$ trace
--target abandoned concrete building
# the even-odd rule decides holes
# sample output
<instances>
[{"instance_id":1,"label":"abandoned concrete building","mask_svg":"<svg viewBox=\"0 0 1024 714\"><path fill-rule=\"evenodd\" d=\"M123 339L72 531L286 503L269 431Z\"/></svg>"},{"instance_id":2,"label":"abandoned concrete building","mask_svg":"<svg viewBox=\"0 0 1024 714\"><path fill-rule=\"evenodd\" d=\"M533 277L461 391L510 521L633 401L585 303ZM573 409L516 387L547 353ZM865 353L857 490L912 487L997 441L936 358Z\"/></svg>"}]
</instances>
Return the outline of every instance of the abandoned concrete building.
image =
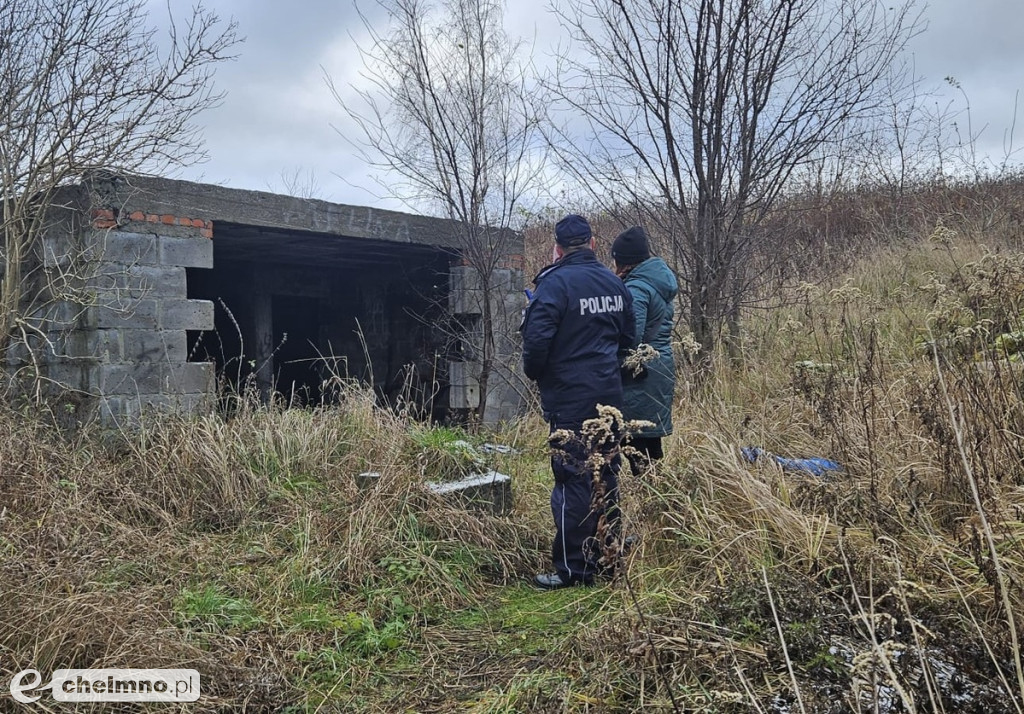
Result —
<instances>
[{"instance_id":1,"label":"abandoned concrete building","mask_svg":"<svg viewBox=\"0 0 1024 714\"><path fill-rule=\"evenodd\" d=\"M151 409L191 413L212 409L223 390L251 389L266 399L273 393L300 404L318 403L331 377L357 379L372 386L382 400L394 404L402 400L437 420L476 408L480 399L475 356L482 341L478 274L463 262L454 225L448 220L175 180L96 174L67 189L43 240L43 273L81 272L67 265L89 265L75 300L51 292L49 302L32 313L46 338L42 368L48 383L76 396L77 416L114 424L134 421ZM516 331L522 306L522 236L502 234L502 253L489 288L499 312L494 334L499 360L490 379L485 420L507 419L520 411L522 385L516 369ZM9 350L8 370L14 372L28 364L25 350Z\"/></svg>"}]
</instances>

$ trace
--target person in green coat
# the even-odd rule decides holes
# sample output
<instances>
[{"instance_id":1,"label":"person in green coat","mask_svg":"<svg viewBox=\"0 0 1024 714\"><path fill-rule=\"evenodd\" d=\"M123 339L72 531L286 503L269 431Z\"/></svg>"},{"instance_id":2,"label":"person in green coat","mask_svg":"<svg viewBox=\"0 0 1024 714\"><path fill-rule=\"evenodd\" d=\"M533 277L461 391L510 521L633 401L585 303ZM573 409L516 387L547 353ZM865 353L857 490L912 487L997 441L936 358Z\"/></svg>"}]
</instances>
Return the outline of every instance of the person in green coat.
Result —
<instances>
[{"instance_id":1,"label":"person in green coat","mask_svg":"<svg viewBox=\"0 0 1024 714\"><path fill-rule=\"evenodd\" d=\"M620 233L613 242L612 251L616 273L621 277L632 296L636 326L632 351L642 344L650 345L657 353L639 372L629 368L623 370L624 403L623 414L627 420L641 420L651 422L653 426L644 427L632 436L630 443L636 453L627 455L634 474L644 473L653 461L663 458L662 438L672 433L672 408L675 384L675 368L671 340L674 317L674 301L678 291L678 279L662 258L651 255L648 236L642 227L634 226Z\"/></svg>"}]
</instances>

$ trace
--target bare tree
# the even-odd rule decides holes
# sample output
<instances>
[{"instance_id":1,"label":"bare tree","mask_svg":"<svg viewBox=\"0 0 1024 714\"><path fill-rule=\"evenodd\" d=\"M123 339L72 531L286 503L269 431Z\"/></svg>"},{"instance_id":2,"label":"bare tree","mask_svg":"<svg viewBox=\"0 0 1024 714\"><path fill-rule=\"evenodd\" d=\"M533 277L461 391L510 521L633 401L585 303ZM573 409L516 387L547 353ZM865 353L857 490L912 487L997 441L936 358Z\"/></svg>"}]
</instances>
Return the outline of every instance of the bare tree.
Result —
<instances>
[{"instance_id":1,"label":"bare tree","mask_svg":"<svg viewBox=\"0 0 1024 714\"><path fill-rule=\"evenodd\" d=\"M79 264L44 259L42 238L60 200L61 189L93 171L156 172L203 159L202 139L194 122L198 114L221 99L212 89L213 67L226 59L237 41L234 23L222 24L214 14L197 5L181 25L172 20L166 42L149 25L144 1L136 0L8 0L0 5L0 231L3 240L0 267L0 358L6 358L13 342L26 346L33 336L46 338L39 319L41 302L60 300L84 305L88 298Z\"/></svg>"},{"instance_id":2,"label":"bare tree","mask_svg":"<svg viewBox=\"0 0 1024 714\"><path fill-rule=\"evenodd\" d=\"M548 83L560 111L553 118L550 141L572 176L588 187L609 211L625 220L645 222L670 243L686 289L689 324L707 365L727 322L737 329L740 299L749 295L762 273L751 259L761 237L758 227L777 208L795 170L821 152L855 120L879 112L907 78L893 69L918 24L908 1L888 7L872 0L570 0L557 13L574 40Z\"/></svg>"},{"instance_id":3,"label":"bare tree","mask_svg":"<svg viewBox=\"0 0 1024 714\"><path fill-rule=\"evenodd\" d=\"M296 166L281 171L276 182L267 182L267 190L274 193L284 193L287 195L307 199L325 200L320 182L314 170Z\"/></svg>"},{"instance_id":4,"label":"bare tree","mask_svg":"<svg viewBox=\"0 0 1024 714\"><path fill-rule=\"evenodd\" d=\"M538 116L528 85L527 68L519 59L520 46L503 31L504 3L500 0L443 0L435 5L425 0L379 0L378 4L393 21L387 32L379 32L367 16L362 15L371 46L360 48L368 87L352 89L352 99L327 79L335 97L361 131L364 157L372 166L387 171L386 188L393 196L422 209L438 211L455 222L462 259L477 276L479 303L479 350L475 357L480 395L475 416L484 418L491 377L504 355L495 337L505 315L501 297L495 294L495 271L508 254L507 238L524 216L522 202L540 175L536 159Z\"/></svg>"}]
</instances>

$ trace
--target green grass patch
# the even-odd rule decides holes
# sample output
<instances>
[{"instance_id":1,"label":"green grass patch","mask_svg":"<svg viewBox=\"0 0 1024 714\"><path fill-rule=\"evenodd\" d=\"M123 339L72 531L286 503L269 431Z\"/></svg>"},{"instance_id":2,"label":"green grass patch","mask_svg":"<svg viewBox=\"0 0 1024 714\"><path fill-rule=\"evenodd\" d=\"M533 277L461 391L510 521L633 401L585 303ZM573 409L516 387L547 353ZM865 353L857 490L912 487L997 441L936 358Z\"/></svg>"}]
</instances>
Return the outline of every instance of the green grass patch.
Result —
<instances>
[{"instance_id":1,"label":"green grass patch","mask_svg":"<svg viewBox=\"0 0 1024 714\"><path fill-rule=\"evenodd\" d=\"M218 585L207 585L183 589L174 602L175 611L185 625L222 631L243 631L252 629L262 625L265 621L256 614L252 604L246 599L229 595Z\"/></svg>"}]
</instances>

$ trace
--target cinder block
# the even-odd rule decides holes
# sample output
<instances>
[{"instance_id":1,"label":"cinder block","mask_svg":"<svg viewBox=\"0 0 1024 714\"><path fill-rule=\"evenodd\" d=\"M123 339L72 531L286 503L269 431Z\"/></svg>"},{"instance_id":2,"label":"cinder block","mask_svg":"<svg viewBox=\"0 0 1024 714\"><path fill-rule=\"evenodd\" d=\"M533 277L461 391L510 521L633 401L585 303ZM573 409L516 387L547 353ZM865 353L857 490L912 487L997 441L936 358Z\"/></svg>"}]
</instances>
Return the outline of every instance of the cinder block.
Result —
<instances>
[{"instance_id":1,"label":"cinder block","mask_svg":"<svg viewBox=\"0 0 1024 714\"><path fill-rule=\"evenodd\" d=\"M79 345L83 338L78 337L79 331L64 329L51 330L46 333L45 351L46 359L49 362L80 354Z\"/></svg>"},{"instance_id":2,"label":"cinder block","mask_svg":"<svg viewBox=\"0 0 1024 714\"><path fill-rule=\"evenodd\" d=\"M158 300L153 298L133 299L121 294L104 292L97 295L96 304L90 308L89 325L98 328L145 329L157 329L159 323L158 316Z\"/></svg>"},{"instance_id":3,"label":"cinder block","mask_svg":"<svg viewBox=\"0 0 1024 714\"><path fill-rule=\"evenodd\" d=\"M166 299L160 302L160 327L165 330L214 330L214 306L211 301L203 300L175 299Z\"/></svg>"},{"instance_id":4,"label":"cinder block","mask_svg":"<svg viewBox=\"0 0 1024 714\"><path fill-rule=\"evenodd\" d=\"M482 313L483 309L482 292L475 290L461 289L449 293L449 308L451 313L457 315L477 315Z\"/></svg>"},{"instance_id":5,"label":"cinder block","mask_svg":"<svg viewBox=\"0 0 1024 714\"><path fill-rule=\"evenodd\" d=\"M138 399L134 397L117 395L119 396L104 396L98 400L97 415L99 423L105 427L131 426L133 419L137 419L139 407Z\"/></svg>"},{"instance_id":6,"label":"cinder block","mask_svg":"<svg viewBox=\"0 0 1024 714\"><path fill-rule=\"evenodd\" d=\"M123 301L148 297L167 297L184 298L187 294L187 286L185 268L172 266L152 266L140 265L120 266L116 264L106 266L102 272L89 278L87 285L112 299Z\"/></svg>"},{"instance_id":7,"label":"cinder block","mask_svg":"<svg viewBox=\"0 0 1024 714\"><path fill-rule=\"evenodd\" d=\"M512 270L505 268L500 268L492 271L491 284L491 289L492 293L509 293L512 289Z\"/></svg>"},{"instance_id":8,"label":"cinder block","mask_svg":"<svg viewBox=\"0 0 1024 714\"><path fill-rule=\"evenodd\" d=\"M450 407L454 409L476 409L479 405L479 383L477 375L480 366L467 362L449 362L450 400Z\"/></svg>"},{"instance_id":9,"label":"cinder block","mask_svg":"<svg viewBox=\"0 0 1024 714\"><path fill-rule=\"evenodd\" d=\"M188 415L203 413L212 409L213 402L209 394L166 395L160 394L138 394L134 395L107 395L100 399L97 410L99 421L103 426L116 428L135 427L148 416L164 413L174 413Z\"/></svg>"},{"instance_id":10,"label":"cinder block","mask_svg":"<svg viewBox=\"0 0 1024 714\"><path fill-rule=\"evenodd\" d=\"M47 365L46 376L55 384L68 389L83 390L88 388L88 375L89 366L85 364L67 361L55 361Z\"/></svg>"},{"instance_id":11,"label":"cinder block","mask_svg":"<svg viewBox=\"0 0 1024 714\"><path fill-rule=\"evenodd\" d=\"M481 291L479 274L474 268L467 266L455 266L450 269L449 276L449 310L454 314L477 314L481 312Z\"/></svg>"},{"instance_id":12,"label":"cinder block","mask_svg":"<svg viewBox=\"0 0 1024 714\"><path fill-rule=\"evenodd\" d=\"M214 367L212 363L180 363L144 362L100 365L98 369L99 373L99 391L105 396L114 395L161 394L169 396L188 394L211 393L214 385Z\"/></svg>"},{"instance_id":13,"label":"cinder block","mask_svg":"<svg viewBox=\"0 0 1024 714\"><path fill-rule=\"evenodd\" d=\"M76 303L65 301L60 301L52 306L47 312L48 313L45 317L49 322L49 329L53 330L68 329L73 329L79 326L82 321L86 318L88 312L87 307Z\"/></svg>"},{"instance_id":14,"label":"cinder block","mask_svg":"<svg viewBox=\"0 0 1024 714\"><path fill-rule=\"evenodd\" d=\"M186 362L187 337L183 331L158 331L142 329L108 329L80 330L49 334L49 338L55 354L69 358L85 358L111 364L123 362Z\"/></svg>"},{"instance_id":15,"label":"cinder block","mask_svg":"<svg viewBox=\"0 0 1024 714\"><path fill-rule=\"evenodd\" d=\"M449 309L454 314L480 314L483 309L483 288L480 274L474 268L467 266L451 267L449 274ZM521 282L521 278L517 280L514 272L508 269L497 269L491 272L489 291L492 299L492 305L502 305L509 294L519 297L520 306L522 306L523 296L518 287Z\"/></svg>"},{"instance_id":16,"label":"cinder block","mask_svg":"<svg viewBox=\"0 0 1024 714\"><path fill-rule=\"evenodd\" d=\"M185 362L187 358L187 336L183 330L124 330L119 332L117 339L122 349L121 355L125 361L134 362L159 362L174 363Z\"/></svg>"},{"instance_id":17,"label":"cinder block","mask_svg":"<svg viewBox=\"0 0 1024 714\"><path fill-rule=\"evenodd\" d=\"M160 236L158 240L160 255L160 261L162 265L198 268L213 268L213 241L203 237L190 238L180 237Z\"/></svg>"},{"instance_id":18,"label":"cinder block","mask_svg":"<svg viewBox=\"0 0 1024 714\"><path fill-rule=\"evenodd\" d=\"M86 353L108 363L123 361L125 355L122 337L123 331L115 329L101 329L87 332L87 341L83 348Z\"/></svg>"},{"instance_id":19,"label":"cinder block","mask_svg":"<svg viewBox=\"0 0 1024 714\"><path fill-rule=\"evenodd\" d=\"M157 413L172 413L186 415L201 413L212 409L213 403L212 395L208 393L198 393L200 394L144 395L139 397L140 410L143 415Z\"/></svg>"},{"instance_id":20,"label":"cinder block","mask_svg":"<svg viewBox=\"0 0 1024 714\"><path fill-rule=\"evenodd\" d=\"M134 395L144 393L159 393L163 387L164 379L164 371L160 363L146 363L134 364L118 363L100 365L98 389L106 398L113 395Z\"/></svg>"},{"instance_id":21,"label":"cinder block","mask_svg":"<svg viewBox=\"0 0 1024 714\"><path fill-rule=\"evenodd\" d=\"M123 362L159 362L170 363L185 362L187 358L187 337L183 331L159 331L140 329L100 329L68 333L61 341L53 340L54 346L62 346L69 356L88 358L111 364Z\"/></svg>"},{"instance_id":22,"label":"cinder block","mask_svg":"<svg viewBox=\"0 0 1024 714\"><path fill-rule=\"evenodd\" d=\"M75 245L69 234L59 233L49 233L43 237L41 244L43 253L43 264L45 268L66 267L84 257L82 249Z\"/></svg>"},{"instance_id":23,"label":"cinder block","mask_svg":"<svg viewBox=\"0 0 1024 714\"><path fill-rule=\"evenodd\" d=\"M212 394L215 382L215 369L213 363L186 363L169 366L169 374L167 382L169 389L165 392L172 395L203 394Z\"/></svg>"},{"instance_id":24,"label":"cinder block","mask_svg":"<svg viewBox=\"0 0 1024 714\"><path fill-rule=\"evenodd\" d=\"M94 233L97 251L97 257L104 261L128 265L154 265L159 264L159 253L155 236L151 234L145 234L117 231L99 231Z\"/></svg>"},{"instance_id":25,"label":"cinder block","mask_svg":"<svg viewBox=\"0 0 1024 714\"><path fill-rule=\"evenodd\" d=\"M523 413L525 388L524 377L516 371L519 363L514 363L517 367L500 366L493 372L488 383L488 392L487 407L484 416L485 423L497 423L501 421L513 420Z\"/></svg>"},{"instance_id":26,"label":"cinder block","mask_svg":"<svg viewBox=\"0 0 1024 714\"><path fill-rule=\"evenodd\" d=\"M514 317L515 321L515 325L517 328L522 317L522 312L527 306L527 302L526 297L522 291L503 293L497 302L503 315Z\"/></svg>"},{"instance_id":27,"label":"cinder block","mask_svg":"<svg viewBox=\"0 0 1024 714\"><path fill-rule=\"evenodd\" d=\"M65 330L49 332L47 336L48 344L50 348L48 353L52 355L51 359L85 359L105 361L120 361L122 354L120 345L115 342L119 333L115 330L89 330ZM111 337L115 341L111 345Z\"/></svg>"},{"instance_id":28,"label":"cinder block","mask_svg":"<svg viewBox=\"0 0 1024 714\"><path fill-rule=\"evenodd\" d=\"M187 296L187 287L186 272L184 267L168 266L153 267L147 266L133 266L128 269L127 276L130 285L138 288L141 292L140 296L183 298Z\"/></svg>"},{"instance_id":29,"label":"cinder block","mask_svg":"<svg viewBox=\"0 0 1024 714\"><path fill-rule=\"evenodd\" d=\"M488 471L482 474L476 474L459 481L440 483L426 483L429 490L465 507L478 508L500 515L506 515L511 511L512 505L511 479L508 475L493 471Z\"/></svg>"},{"instance_id":30,"label":"cinder block","mask_svg":"<svg viewBox=\"0 0 1024 714\"><path fill-rule=\"evenodd\" d=\"M19 341L14 341L8 345L4 355L5 359L5 365L11 375L20 368L32 364L31 357L31 352L23 342Z\"/></svg>"}]
</instances>

